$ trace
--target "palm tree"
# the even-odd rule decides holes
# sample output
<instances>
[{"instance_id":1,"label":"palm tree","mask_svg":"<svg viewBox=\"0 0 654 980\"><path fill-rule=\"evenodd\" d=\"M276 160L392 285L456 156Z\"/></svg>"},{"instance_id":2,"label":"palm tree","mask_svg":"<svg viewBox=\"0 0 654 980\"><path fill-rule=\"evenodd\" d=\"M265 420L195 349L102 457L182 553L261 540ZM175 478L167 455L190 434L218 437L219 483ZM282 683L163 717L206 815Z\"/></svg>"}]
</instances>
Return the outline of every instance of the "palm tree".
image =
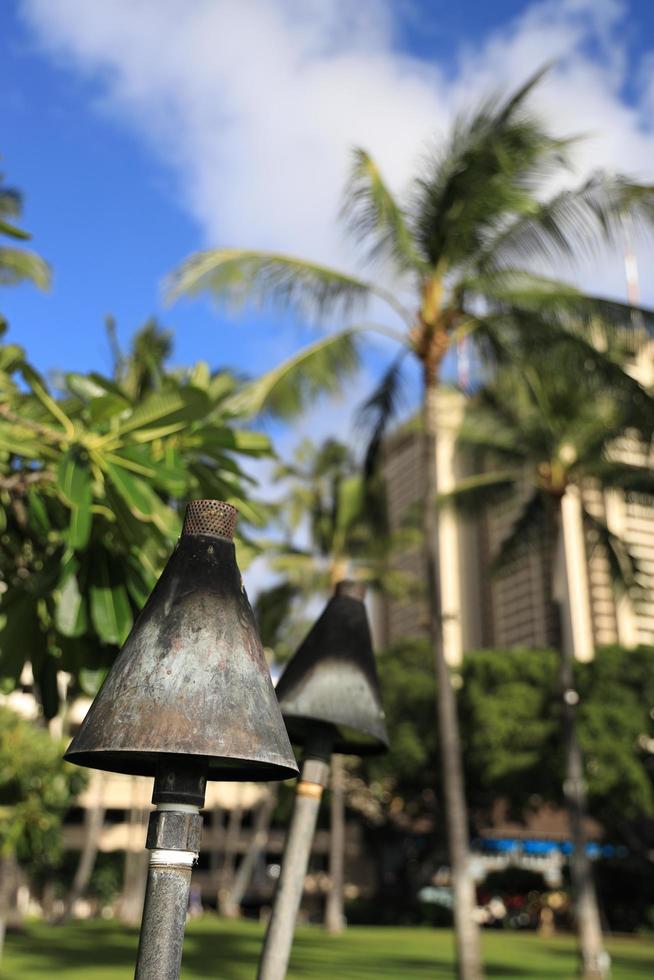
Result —
<instances>
[{"instance_id":1,"label":"palm tree","mask_svg":"<svg viewBox=\"0 0 654 980\"><path fill-rule=\"evenodd\" d=\"M556 344L540 362L531 359L501 372L468 408L459 437L459 444L477 452L482 471L461 481L444 499L476 513L494 502L519 501L519 508L495 558L496 570L504 569L538 542L558 543L552 552L559 556L558 576L567 585L569 610L573 618L584 614L584 592L574 589L580 577L574 563L574 543L581 527L587 540L593 542L608 563L615 583L636 596L639 585L637 566L625 545L587 505L583 491L590 485L600 489L654 495L654 474L650 467L623 461L618 447L628 425L632 442L635 438L633 426L638 416L647 423L646 438L651 438L651 405L643 394L640 405L634 406L628 391L609 392L601 372L567 343ZM576 717L579 699L574 683L572 644L560 639L560 684L565 764L564 794L574 849L571 865L582 974L586 978L600 978L607 973L599 913L584 831L586 800L583 760L577 736Z\"/></svg>"},{"instance_id":2,"label":"palm tree","mask_svg":"<svg viewBox=\"0 0 654 980\"><path fill-rule=\"evenodd\" d=\"M378 267L371 277L354 275L283 254L228 248L205 251L192 256L174 273L169 290L173 297L208 292L228 302L260 301L293 310L299 315L329 322L361 311L372 298L387 305L395 325L357 324L321 339L254 383L244 394L251 410L297 411L323 386L333 389L356 369L363 331L380 330L397 341L399 350L364 409L372 433L369 465L398 406L405 360L409 355L420 368L426 490L422 519L428 626L438 682L438 711L445 803L455 902L455 924L459 977L474 980L482 976L478 930L473 917L475 895L469 871L468 826L455 698L442 644L436 551L435 404L444 358L466 337L480 354L497 360L511 359L519 345L569 333L580 347L590 349L590 326L596 338L609 337L614 327L630 322L630 309L622 304L586 295L568 283L535 273L523 265L562 256L571 261L578 250L614 237L625 213L648 225L654 215L654 189L600 173L578 187L547 196L548 182L565 168L571 142L554 137L526 108L527 96L543 72L539 72L510 98L489 100L471 114L456 121L446 142L422 164L403 206L393 197L372 157L358 148L343 204L343 219L368 260ZM652 323L651 315L643 311L643 322Z\"/></svg>"},{"instance_id":3,"label":"palm tree","mask_svg":"<svg viewBox=\"0 0 654 980\"><path fill-rule=\"evenodd\" d=\"M294 594L330 596L336 583L351 575L355 566L357 577L374 585L397 591L402 586L401 577L389 569L386 560L389 550L380 484L367 483L362 477L360 465L349 448L335 439L329 437L319 447L310 439L303 440L296 448L292 462L279 464L273 474L273 481L285 487L283 502L274 508L282 539L265 543L272 568L283 576L290 601ZM303 531L307 542L302 546L296 542Z\"/></svg>"}]
</instances>

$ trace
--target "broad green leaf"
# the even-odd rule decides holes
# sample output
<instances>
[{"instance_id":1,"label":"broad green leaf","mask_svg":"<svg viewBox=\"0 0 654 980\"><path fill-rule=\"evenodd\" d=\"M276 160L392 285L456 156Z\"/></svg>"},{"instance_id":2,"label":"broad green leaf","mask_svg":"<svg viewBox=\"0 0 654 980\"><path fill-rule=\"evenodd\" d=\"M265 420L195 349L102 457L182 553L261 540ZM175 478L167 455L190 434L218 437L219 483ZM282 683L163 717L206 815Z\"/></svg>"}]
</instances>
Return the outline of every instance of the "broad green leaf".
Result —
<instances>
[{"instance_id":1,"label":"broad green leaf","mask_svg":"<svg viewBox=\"0 0 654 980\"><path fill-rule=\"evenodd\" d=\"M205 393L195 388L187 387L183 389L170 389L150 395L136 407L134 411L122 421L119 430L121 434L139 431L200 417L208 411L209 405L207 397Z\"/></svg>"},{"instance_id":2,"label":"broad green leaf","mask_svg":"<svg viewBox=\"0 0 654 980\"><path fill-rule=\"evenodd\" d=\"M78 680L83 691L88 697L95 697L103 683L109 670L105 668L96 670L86 668L82 668L79 672Z\"/></svg>"},{"instance_id":3,"label":"broad green leaf","mask_svg":"<svg viewBox=\"0 0 654 980\"><path fill-rule=\"evenodd\" d=\"M142 520L151 521L153 516L158 500L149 485L141 479L122 466L107 461L106 471L114 486L125 502L134 516Z\"/></svg>"},{"instance_id":4,"label":"broad green leaf","mask_svg":"<svg viewBox=\"0 0 654 980\"><path fill-rule=\"evenodd\" d=\"M125 574L126 584L129 594L139 609L144 606L153 588L144 581L143 571L143 567L139 559L134 556L130 556L128 563L125 567Z\"/></svg>"},{"instance_id":5,"label":"broad green leaf","mask_svg":"<svg viewBox=\"0 0 654 980\"><path fill-rule=\"evenodd\" d=\"M0 607L0 677L14 684L18 681L25 663L43 648L44 638L40 625L36 600L31 594L16 590L4 594Z\"/></svg>"},{"instance_id":6,"label":"broad green leaf","mask_svg":"<svg viewBox=\"0 0 654 980\"><path fill-rule=\"evenodd\" d=\"M175 536L178 530L178 518L172 509L164 503L144 480L137 477L122 467L107 462L107 471L115 489L129 509L130 513L139 520L151 522L163 533L171 538Z\"/></svg>"},{"instance_id":7,"label":"broad green leaf","mask_svg":"<svg viewBox=\"0 0 654 980\"><path fill-rule=\"evenodd\" d=\"M42 456L42 445L35 437L33 430L27 427L21 427L18 423L11 426L12 427L0 425L0 450L30 460L40 460Z\"/></svg>"},{"instance_id":8,"label":"broad green leaf","mask_svg":"<svg viewBox=\"0 0 654 980\"><path fill-rule=\"evenodd\" d=\"M97 426L109 422L113 419L121 416L129 408L129 402L125 399L119 398L112 394L105 394L92 400L88 406L89 417L92 425Z\"/></svg>"},{"instance_id":9,"label":"broad green leaf","mask_svg":"<svg viewBox=\"0 0 654 980\"><path fill-rule=\"evenodd\" d=\"M66 387L71 391L86 401L91 401L109 396L117 402L122 403L124 407L130 407L130 402L115 384L100 375L94 373L89 375L70 372L65 375Z\"/></svg>"},{"instance_id":10,"label":"broad green leaf","mask_svg":"<svg viewBox=\"0 0 654 980\"><path fill-rule=\"evenodd\" d=\"M69 546L76 550L80 550L85 547L89 539L92 522L92 514L91 510L92 496L91 476L90 471L85 461L80 461L78 455L74 450L70 450L61 459L57 472L57 486L62 496L71 509L68 537Z\"/></svg>"},{"instance_id":11,"label":"broad green leaf","mask_svg":"<svg viewBox=\"0 0 654 980\"><path fill-rule=\"evenodd\" d=\"M92 498L90 485L88 486L88 492L79 504L71 509L71 514L69 527L68 540L69 546L76 550L83 550L89 541L93 517L91 507Z\"/></svg>"},{"instance_id":12,"label":"broad green leaf","mask_svg":"<svg viewBox=\"0 0 654 980\"><path fill-rule=\"evenodd\" d=\"M55 622L57 627L64 636L71 637L78 637L84 634L87 628L87 621L86 604L80 592L78 580L74 570L67 577L60 591L57 601L55 613Z\"/></svg>"},{"instance_id":13,"label":"broad green leaf","mask_svg":"<svg viewBox=\"0 0 654 980\"><path fill-rule=\"evenodd\" d=\"M50 268L46 262L34 252L24 249L0 247L0 284L10 285L29 280L42 289L48 289L51 281L51 273Z\"/></svg>"},{"instance_id":14,"label":"broad green leaf","mask_svg":"<svg viewBox=\"0 0 654 980\"><path fill-rule=\"evenodd\" d=\"M189 376L189 379L192 385L206 391L209 386L211 379L210 369L208 363L204 361L199 361L194 366Z\"/></svg>"},{"instance_id":15,"label":"broad green leaf","mask_svg":"<svg viewBox=\"0 0 654 980\"><path fill-rule=\"evenodd\" d=\"M27 493L27 497L29 520L31 528L37 533L47 535L51 529L51 524L43 497L40 491L31 486Z\"/></svg>"},{"instance_id":16,"label":"broad green leaf","mask_svg":"<svg viewBox=\"0 0 654 980\"><path fill-rule=\"evenodd\" d=\"M247 430L242 430L232 429L233 439L233 448L240 452L261 454L259 453L271 452L271 445L269 437L264 433Z\"/></svg>"},{"instance_id":17,"label":"broad green leaf","mask_svg":"<svg viewBox=\"0 0 654 980\"><path fill-rule=\"evenodd\" d=\"M45 717L48 721L56 716L59 710L60 700L57 679L59 665L57 660L46 650L43 656L38 663L33 663L34 678Z\"/></svg>"},{"instance_id":18,"label":"broad green leaf","mask_svg":"<svg viewBox=\"0 0 654 980\"><path fill-rule=\"evenodd\" d=\"M57 469L57 486L66 504L71 507L77 505L85 499L90 489L90 473L85 460L80 461L79 453L74 450L68 450L61 459Z\"/></svg>"},{"instance_id":19,"label":"broad green leaf","mask_svg":"<svg viewBox=\"0 0 654 980\"><path fill-rule=\"evenodd\" d=\"M89 591L91 620L103 643L121 645L125 640L132 626L132 613L125 587L112 572L107 555L100 550L92 556L91 584Z\"/></svg>"},{"instance_id":20,"label":"broad green leaf","mask_svg":"<svg viewBox=\"0 0 654 980\"><path fill-rule=\"evenodd\" d=\"M111 462L118 466L122 466L156 486L160 487L172 495L178 497L185 494L188 482L183 458L173 445L165 445L164 450L164 458L155 459L150 448L145 446L130 446L123 448L120 452L111 455ZM130 468L129 463L136 464Z\"/></svg>"}]
</instances>

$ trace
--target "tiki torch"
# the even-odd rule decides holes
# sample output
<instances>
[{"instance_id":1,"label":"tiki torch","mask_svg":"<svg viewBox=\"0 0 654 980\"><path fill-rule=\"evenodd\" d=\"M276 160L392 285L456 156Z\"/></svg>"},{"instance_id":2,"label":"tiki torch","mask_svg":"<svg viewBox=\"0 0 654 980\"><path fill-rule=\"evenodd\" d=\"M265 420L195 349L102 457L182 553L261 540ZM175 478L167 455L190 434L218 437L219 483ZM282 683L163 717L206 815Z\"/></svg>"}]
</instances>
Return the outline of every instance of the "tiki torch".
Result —
<instances>
[{"instance_id":1,"label":"tiki torch","mask_svg":"<svg viewBox=\"0 0 654 980\"><path fill-rule=\"evenodd\" d=\"M139 980L174 980L179 977L192 868L198 857L202 822L201 813L207 780L270 780L292 778L298 771L274 691L253 616L236 562L233 538L237 513L230 504L202 499L188 504L181 538L65 756L70 761L90 768L154 777L153 803L146 843L150 859L135 977Z\"/></svg>"}]
</instances>

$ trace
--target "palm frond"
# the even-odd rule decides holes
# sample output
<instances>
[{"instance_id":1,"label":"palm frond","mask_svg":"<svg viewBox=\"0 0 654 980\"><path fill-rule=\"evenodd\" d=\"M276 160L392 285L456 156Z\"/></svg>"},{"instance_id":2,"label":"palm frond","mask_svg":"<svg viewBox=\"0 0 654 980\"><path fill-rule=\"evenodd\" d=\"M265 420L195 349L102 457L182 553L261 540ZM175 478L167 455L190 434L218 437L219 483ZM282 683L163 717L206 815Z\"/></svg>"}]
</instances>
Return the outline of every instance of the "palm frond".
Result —
<instances>
[{"instance_id":1,"label":"palm frond","mask_svg":"<svg viewBox=\"0 0 654 980\"><path fill-rule=\"evenodd\" d=\"M369 261L391 259L400 272L412 271L425 272L429 269L417 252L407 223L406 216L387 187L373 158L363 149L357 147L354 151L354 161L344 195L341 216L346 228L356 242L368 246L368 256Z\"/></svg>"},{"instance_id":2,"label":"palm frond","mask_svg":"<svg viewBox=\"0 0 654 980\"><path fill-rule=\"evenodd\" d=\"M589 512L584 506L582 513L584 523L592 541L594 538L594 548L599 547L606 558L612 582L615 589L628 595L636 601L641 597L644 591L641 578L642 573L637 560L624 541L610 530L604 522Z\"/></svg>"},{"instance_id":3,"label":"palm frond","mask_svg":"<svg viewBox=\"0 0 654 980\"><path fill-rule=\"evenodd\" d=\"M590 476L600 481L602 486L609 489L621 490L623 493L654 498L654 471L651 467L632 464L618 460L602 459L593 465L589 464L585 468L585 472Z\"/></svg>"},{"instance_id":4,"label":"palm frond","mask_svg":"<svg viewBox=\"0 0 654 980\"><path fill-rule=\"evenodd\" d=\"M217 299L238 307L250 302L261 305L270 304L283 310L291 309L302 317L321 320L330 317L344 317L364 308L373 293L384 300L405 320L408 314L393 296L377 285L332 268L291 256L268 252L228 248L195 253L178 267L169 278L166 287L167 298L172 301L184 295L193 296L206 291Z\"/></svg>"},{"instance_id":5,"label":"palm frond","mask_svg":"<svg viewBox=\"0 0 654 980\"><path fill-rule=\"evenodd\" d=\"M276 367L243 387L225 402L225 407L236 413L252 417L266 412L282 418L290 418L298 414L320 394L336 394L342 390L343 385L359 368L358 332L354 327L325 337L307 346Z\"/></svg>"},{"instance_id":6,"label":"palm frond","mask_svg":"<svg viewBox=\"0 0 654 980\"><path fill-rule=\"evenodd\" d=\"M579 187L562 191L548 201L538 204L532 211L516 215L511 222L498 229L496 234L490 238L480 257L479 267L483 269L499 268L516 260L555 260L561 257L593 254L603 241L614 241L618 230L628 216L640 226L651 227L654 217L654 187L635 183L622 176L596 173Z\"/></svg>"},{"instance_id":7,"label":"palm frond","mask_svg":"<svg viewBox=\"0 0 654 980\"><path fill-rule=\"evenodd\" d=\"M497 411L486 411L479 405L471 406L466 414L457 434L457 444L460 449L472 450L485 457L501 459L508 463L519 463L524 457L520 444L516 439L516 431L510 424L504 423Z\"/></svg>"},{"instance_id":8,"label":"palm frond","mask_svg":"<svg viewBox=\"0 0 654 980\"><path fill-rule=\"evenodd\" d=\"M540 122L526 111L525 102L542 75L541 70L514 94L503 101L488 99L472 116L456 121L446 150L430 160L425 177L417 182L412 211L414 218L412 231L421 254L434 266L446 262L448 266L469 264L471 257L484 251L486 243L506 221L506 215L532 215L537 205L536 190L562 161L569 141L553 138Z\"/></svg>"},{"instance_id":9,"label":"palm frond","mask_svg":"<svg viewBox=\"0 0 654 980\"><path fill-rule=\"evenodd\" d=\"M462 282L462 288L469 294L480 296L493 306L509 313L516 309L541 315L545 323L558 324L568 332L588 331L594 329L598 335L602 328L617 329L622 332L631 328L654 330L654 310L643 307L634 307L612 299L586 294L571 284L548 276L536 274L520 268L507 267L473 276Z\"/></svg>"},{"instance_id":10,"label":"palm frond","mask_svg":"<svg viewBox=\"0 0 654 980\"><path fill-rule=\"evenodd\" d=\"M502 540L499 548L493 559L491 568L493 572L498 573L507 568L520 557L534 540L541 534L547 531L548 523L548 512L547 503L543 495L535 488L524 504L519 514L507 534Z\"/></svg>"},{"instance_id":11,"label":"palm frond","mask_svg":"<svg viewBox=\"0 0 654 980\"><path fill-rule=\"evenodd\" d=\"M440 507L453 506L462 514L478 514L482 509L490 504L502 502L510 498L515 491L517 485L524 476L524 468L519 468L474 475L459 480L456 487L450 491L438 495L437 503Z\"/></svg>"},{"instance_id":12,"label":"palm frond","mask_svg":"<svg viewBox=\"0 0 654 980\"><path fill-rule=\"evenodd\" d=\"M364 471L366 479L370 479L377 470L381 448L390 423L397 417L403 403L402 374L403 362L407 351L402 351L391 363L383 375L377 387L360 407L357 413L357 426L366 438L366 449L364 459Z\"/></svg>"},{"instance_id":13,"label":"palm frond","mask_svg":"<svg viewBox=\"0 0 654 980\"><path fill-rule=\"evenodd\" d=\"M263 646L270 648L275 648L279 640L282 627L290 615L293 603L299 593L297 587L288 581L282 581L259 593L254 604L254 612Z\"/></svg>"}]
</instances>

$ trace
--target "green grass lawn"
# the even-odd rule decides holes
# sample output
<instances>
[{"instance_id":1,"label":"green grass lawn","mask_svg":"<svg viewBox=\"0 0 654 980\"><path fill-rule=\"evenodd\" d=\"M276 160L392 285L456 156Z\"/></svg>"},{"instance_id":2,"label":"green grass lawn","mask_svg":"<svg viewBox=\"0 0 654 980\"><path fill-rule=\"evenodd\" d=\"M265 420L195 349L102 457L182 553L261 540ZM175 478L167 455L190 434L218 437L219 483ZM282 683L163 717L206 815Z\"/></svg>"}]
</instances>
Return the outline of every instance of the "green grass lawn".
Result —
<instances>
[{"instance_id":1,"label":"green grass lawn","mask_svg":"<svg viewBox=\"0 0 654 980\"><path fill-rule=\"evenodd\" d=\"M452 936L447 930L351 927L342 937L330 938L318 927L299 929L288 980L376 980L380 977L414 980L452 977ZM55 928L33 923L24 934L8 936L6 953L0 973L4 980L43 980L46 976L75 980L128 980L132 978L138 933L113 923L97 921ZM224 980L253 980L262 937L261 927L247 922L231 923L208 917L188 925L182 972L184 980L215 977ZM485 932L483 937L488 976L510 980L551 980L575 976L574 941L566 936L543 940L530 933ZM614 964L613 980L646 980L654 976L654 939L618 938L608 943Z\"/></svg>"}]
</instances>

